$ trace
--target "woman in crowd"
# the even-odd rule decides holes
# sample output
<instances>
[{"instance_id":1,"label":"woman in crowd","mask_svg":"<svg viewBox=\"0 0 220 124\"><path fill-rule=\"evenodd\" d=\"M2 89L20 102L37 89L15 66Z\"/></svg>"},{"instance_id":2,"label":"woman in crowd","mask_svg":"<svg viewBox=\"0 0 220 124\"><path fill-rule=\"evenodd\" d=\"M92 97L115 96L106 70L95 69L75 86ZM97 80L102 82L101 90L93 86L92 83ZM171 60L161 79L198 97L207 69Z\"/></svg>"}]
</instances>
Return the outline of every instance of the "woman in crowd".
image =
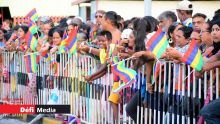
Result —
<instances>
[{"instance_id":1,"label":"woman in crowd","mask_svg":"<svg viewBox=\"0 0 220 124\"><path fill-rule=\"evenodd\" d=\"M182 57L184 53L188 50L189 44L191 39L190 38L192 31L193 31L192 28L184 26L180 28L179 28L176 33L176 46L175 48L169 47L171 48L167 48L166 54L168 59L173 59L179 62L181 62Z\"/></svg>"},{"instance_id":2,"label":"woman in crowd","mask_svg":"<svg viewBox=\"0 0 220 124\"><path fill-rule=\"evenodd\" d=\"M168 29L167 35L168 35L169 46L172 47L176 47L176 39L175 38L177 30L181 27L182 27L182 24L178 23L175 23L171 25Z\"/></svg>"},{"instance_id":3,"label":"woman in crowd","mask_svg":"<svg viewBox=\"0 0 220 124\"><path fill-rule=\"evenodd\" d=\"M134 50L136 52L131 56L138 59L137 61L136 59L134 66L135 70L138 70L142 65L146 64L146 73L142 74L141 74L140 78L137 78L137 80L142 80L140 81L135 81L140 83L141 89L137 92L134 95L129 102L126 107L126 111L129 116L137 123L137 120L140 120L140 118L137 119L137 107L140 103L142 105L144 104L146 108L147 103L149 100L150 99L146 98L146 85L149 93L152 93L153 91L153 87L151 81L152 66L152 62L154 59L154 57L152 53L148 51L146 51L145 43L147 42L146 36L151 33L157 30L158 21L154 18L150 16L146 16L146 17L139 19L135 20L134 23L135 44ZM136 87L135 88L140 84L136 83Z\"/></svg>"},{"instance_id":4,"label":"woman in crowd","mask_svg":"<svg viewBox=\"0 0 220 124\"><path fill-rule=\"evenodd\" d=\"M25 41L25 36L28 31L29 27L28 29L28 26L24 25L21 25L18 29L18 36L16 37L18 37L15 41L15 46L18 46L15 48L19 51L23 51L24 52L28 50L27 43L26 39Z\"/></svg>"},{"instance_id":5,"label":"woman in crowd","mask_svg":"<svg viewBox=\"0 0 220 124\"><path fill-rule=\"evenodd\" d=\"M53 45L51 50L50 51L51 55L52 54L59 50L60 45L62 40L63 34L64 33L63 30L56 28L57 29L54 29L53 34L53 38L52 42L53 40Z\"/></svg>"}]
</instances>

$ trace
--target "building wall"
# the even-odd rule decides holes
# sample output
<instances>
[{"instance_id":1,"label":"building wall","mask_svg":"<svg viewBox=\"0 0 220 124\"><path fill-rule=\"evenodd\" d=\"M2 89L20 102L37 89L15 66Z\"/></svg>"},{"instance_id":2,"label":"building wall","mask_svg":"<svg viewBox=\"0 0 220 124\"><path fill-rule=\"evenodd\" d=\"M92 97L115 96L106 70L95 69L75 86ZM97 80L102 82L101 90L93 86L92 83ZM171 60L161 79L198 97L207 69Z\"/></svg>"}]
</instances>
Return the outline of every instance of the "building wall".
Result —
<instances>
[{"instance_id":1,"label":"building wall","mask_svg":"<svg viewBox=\"0 0 220 124\"><path fill-rule=\"evenodd\" d=\"M115 11L119 14L126 19L129 19L133 17L143 17L144 15L144 1L99 1L98 5L98 9L102 9L106 11ZM212 18L215 10L220 9L220 1L193 1L194 11L194 13L200 12L205 14L210 18ZM152 16L157 17L158 17L158 15L164 11L169 10L174 11L175 13L176 4L179 2L177 1L153 1L152 4Z\"/></svg>"},{"instance_id":2,"label":"building wall","mask_svg":"<svg viewBox=\"0 0 220 124\"><path fill-rule=\"evenodd\" d=\"M72 6L71 4L74 0L0 0L0 7L3 6L9 6L10 11L12 17L17 16L25 16L32 8L36 8L39 15L42 16L61 16L78 15L79 13L78 6L76 5ZM98 3L92 3L91 6L92 15L94 18L94 13L96 9L102 9L106 11L115 11L119 14L126 19L129 19L133 17L143 17L144 15L144 1L112 1L108 0L110 1L98 1ZM194 9L195 9L194 13L199 12L205 13L210 18L212 18L215 10L219 9L220 1L193 1ZM175 11L177 1L153 1L152 4L152 15L157 18L159 14L164 11L167 10Z\"/></svg>"}]
</instances>

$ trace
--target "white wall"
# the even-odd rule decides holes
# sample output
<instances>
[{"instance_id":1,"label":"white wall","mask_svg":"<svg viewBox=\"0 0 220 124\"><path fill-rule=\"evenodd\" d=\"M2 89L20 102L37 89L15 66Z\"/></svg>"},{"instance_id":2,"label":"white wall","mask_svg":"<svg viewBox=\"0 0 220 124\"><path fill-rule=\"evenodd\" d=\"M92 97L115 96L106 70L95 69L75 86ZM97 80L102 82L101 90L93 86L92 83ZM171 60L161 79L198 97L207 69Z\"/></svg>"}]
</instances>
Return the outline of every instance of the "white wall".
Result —
<instances>
[{"instance_id":1,"label":"white wall","mask_svg":"<svg viewBox=\"0 0 220 124\"><path fill-rule=\"evenodd\" d=\"M133 17L143 17L144 15L144 1L99 1L98 8L98 9L102 9L106 11L110 11L111 10L115 11L119 14L126 19L129 19ZM215 10L220 9L220 1L208 1L210 2L204 1L193 1L194 13L196 13L198 12L206 14L209 18L212 18ZM175 11L176 5L179 2L177 1L153 1L152 4L152 16L157 17L158 17L158 15L164 11L168 10Z\"/></svg>"},{"instance_id":2,"label":"white wall","mask_svg":"<svg viewBox=\"0 0 220 124\"><path fill-rule=\"evenodd\" d=\"M28 12L34 8L36 8L39 15L40 16L65 16L74 15L78 15L78 10L77 6L72 6L71 4L73 0L4 0L0 0L1 1L5 2L3 1L10 1L8 4L11 14L12 18L14 16L25 16ZM0 5L1 7L1 3L0 1Z\"/></svg>"}]
</instances>

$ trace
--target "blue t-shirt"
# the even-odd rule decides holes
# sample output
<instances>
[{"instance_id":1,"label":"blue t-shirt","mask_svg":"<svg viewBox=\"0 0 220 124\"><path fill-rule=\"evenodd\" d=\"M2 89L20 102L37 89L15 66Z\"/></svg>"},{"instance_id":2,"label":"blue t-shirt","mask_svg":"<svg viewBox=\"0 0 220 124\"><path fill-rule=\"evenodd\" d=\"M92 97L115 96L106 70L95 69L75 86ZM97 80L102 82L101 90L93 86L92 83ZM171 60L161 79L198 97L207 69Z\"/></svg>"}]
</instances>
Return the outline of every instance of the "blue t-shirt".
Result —
<instances>
[{"instance_id":1,"label":"blue t-shirt","mask_svg":"<svg viewBox=\"0 0 220 124\"><path fill-rule=\"evenodd\" d=\"M0 44L0 48L6 47L5 46L5 45L1 40Z\"/></svg>"}]
</instances>

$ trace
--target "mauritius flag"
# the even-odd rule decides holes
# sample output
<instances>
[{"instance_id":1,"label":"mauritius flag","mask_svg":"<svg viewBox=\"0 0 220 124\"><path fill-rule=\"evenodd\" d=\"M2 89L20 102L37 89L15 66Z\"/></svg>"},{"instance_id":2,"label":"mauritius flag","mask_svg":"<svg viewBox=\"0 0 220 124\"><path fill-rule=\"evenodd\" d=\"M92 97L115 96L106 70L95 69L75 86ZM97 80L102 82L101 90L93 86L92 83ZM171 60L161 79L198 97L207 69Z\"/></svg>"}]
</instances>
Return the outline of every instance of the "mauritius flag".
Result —
<instances>
[{"instance_id":1,"label":"mauritius flag","mask_svg":"<svg viewBox=\"0 0 220 124\"><path fill-rule=\"evenodd\" d=\"M65 45L68 50L69 50L70 54L75 54L76 52L76 47L77 43L76 45L78 38L77 34L78 36L78 28L76 28L78 27L74 28L71 32L67 41L66 45Z\"/></svg>"},{"instance_id":2,"label":"mauritius flag","mask_svg":"<svg viewBox=\"0 0 220 124\"><path fill-rule=\"evenodd\" d=\"M38 55L36 54L38 53L32 53L28 55L25 55L24 57L25 61L26 69L28 73L36 73L38 69L37 70L37 66L40 60L40 56Z\"/></svg>"},{"instance_id":3,"label":"mauritius flag","mask_svg":"<svg viewBox=\"0 0 220 124\"><path fill-rule=\"evenodd\" d=\"M62 41L60 46L59 53L63 53L69 51L71 56L71 54L75 54L77 49L76 47L77 43L76 45L78 38L77 34L78 36L78 29L77 27L73 29L67 38Z\"/></svg>"},{"instance_id":4,"label":"mauritius flag","mask_svg":"<svg viewBox=\"0 0 220 124\"><path fill-rule=\"evenodd\" d=\"M125 88L129 86L136 81L136 77L137 73L135 70L125 67L125 61L122 61L118 62L119 63L113 65L113 69L112 70L115 75L119 77L120 77L120 78L123 82L118 88L113 91L114 92L118 92ZM113 61L114 63L116 62L115 57L113 57Z\"/></svg>"},{"instance_id":5,"label":"mauritius flag","mask_svg":"<svg viewBox=\"0 0 220 124\"><path fill-rule=\"evenodd\" d=\"M165 51L167 47L168 43L166 35L165 31L164 33L160 27L155 34L150 38L146 45L147 48L152 52L153 52L154 55L159 59L161 56Z\"/></svg>"},{"instance_id":6,"label":"mauritius flag","mask_svg":"<svg viewBox=\"0 0 220 124\"><path fill-rule=\"evenodd\" d=\"M36 46L37 48L38 43L37 39L33 36L33 33L32 35L30 31L29 30L25 36L25 41L27 42L28 48L31 48L31 50L36 51Z\"/></svg>"},{"instance_id":7,"label":"mauritius flag","mask_svg":"<svg viewBox=\"0 0 220 124\"><path fill-rule=\"evenodd\" d=\"M29 26L29 30L33 35L37 33L38 29L38 27L31 21L29 21L28 28Z\"/></svg>"},{"instance_id":8,"label":"mauritius flag","mask_svg":"<svg viewBox=\"0 0 220 124\"><path fill-rule=\"evenodd\" d=\"M29 18L31 21L36 22L38 19L38 15L36 9L35 8L31 10L25 17L25 18Z\"/></svg>"},{"instance_id":9,"label":"mauritius flag","mask_svg":"<svg viewBox=\"0 0 220 124\"><path fill-rule=\"evenodd\" d=\"M182 59L183 62L189 65L193 68L197 70L195 71L201 71L202 67L204 63L201 52L198 46L197 45L195 40L193 38L187 51L187 53L186 51Z\"/></svg>"}]
</instances>

